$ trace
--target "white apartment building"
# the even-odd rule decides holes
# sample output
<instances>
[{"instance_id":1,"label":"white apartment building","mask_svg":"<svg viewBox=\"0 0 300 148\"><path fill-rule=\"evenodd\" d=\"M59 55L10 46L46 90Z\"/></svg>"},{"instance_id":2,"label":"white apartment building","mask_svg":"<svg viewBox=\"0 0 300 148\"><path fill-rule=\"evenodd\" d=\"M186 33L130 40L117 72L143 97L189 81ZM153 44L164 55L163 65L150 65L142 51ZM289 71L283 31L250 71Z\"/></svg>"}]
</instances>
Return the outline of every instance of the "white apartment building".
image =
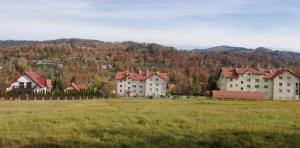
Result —
<instances>
[{"instance_id":1,"label":"white apartment building","mask_svg":"<svg viewBox=\"0 0 300 148\"><path fill-rule=\"evenodd\" d=\"M219 79L220 91L244 92L264 92L265 98L277 100L299 100L300 82L300 78L294 73L290 70L286 69L271 69L249 68L222 68L219 73Z\"/></svg>"},{"instance_id":2,"label":"white apartment building","mask_svg":"<svg viewBox=\"0 0 300 148\"><path fill-rule=\"evenodd\" d=\"M132 96L141 97L150 97L150 96L154 97L165 96L166 94L166 90L168 78L168 73L160 72L141 72L137 73L131 72L124 71L126 72L117 72L116 76L117 84L117 93L119 96L128 97L134 97Z\"/></svg>"}]
</instances>

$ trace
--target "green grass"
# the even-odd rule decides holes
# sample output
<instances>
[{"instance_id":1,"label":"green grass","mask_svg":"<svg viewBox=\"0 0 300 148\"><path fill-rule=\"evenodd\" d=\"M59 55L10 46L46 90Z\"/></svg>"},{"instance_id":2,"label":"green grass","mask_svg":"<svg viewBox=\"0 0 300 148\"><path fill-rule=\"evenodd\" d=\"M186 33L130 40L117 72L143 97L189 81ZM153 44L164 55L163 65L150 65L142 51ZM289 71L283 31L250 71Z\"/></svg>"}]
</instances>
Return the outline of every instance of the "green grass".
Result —
<instances>
[{"instance_id":1,"label":"green grass","mask_svg":"<svg viewBox=\"0 0 300 148\"><path fill-rule=\"evenodd\" d=\"M179 100L116 100L57 101L33 101L29 102L23 101L0 101L0 147L173 147L285 147L299 147L300 143L300 102L268 101L220 101L191 99Z\"/></svg>"}]
</instances>

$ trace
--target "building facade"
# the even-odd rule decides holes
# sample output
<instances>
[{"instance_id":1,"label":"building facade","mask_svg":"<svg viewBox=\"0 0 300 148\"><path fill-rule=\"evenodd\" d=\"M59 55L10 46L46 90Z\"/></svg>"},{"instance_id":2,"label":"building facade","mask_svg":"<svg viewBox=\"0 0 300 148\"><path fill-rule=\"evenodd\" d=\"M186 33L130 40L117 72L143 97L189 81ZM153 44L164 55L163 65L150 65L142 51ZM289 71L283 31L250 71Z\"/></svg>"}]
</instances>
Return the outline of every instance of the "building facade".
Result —
<instances>
[{"instance_id":1,"label":"building facade","mask_svg":"<svg viewBox=\"0 0 300 148\"><path fill-rule=\"evenodd\" d=\"M7 89L8 91L15 90L27 90L37 92L42 92L51 91L52 87L52 84L50 79L45 79L47 78L43 77L32 71L28 72L26 72L22 75L16 77L12 83L11 83Z\"/></svg>"},{"instance_id":2,"label":"building facade","mask_svg":"<svg viewBox=\"0 0 300 148\"><path fill-rule=\"evenodd\" d=\"M244 92L264 92L265 98L277 100L299 100L300 80L299 76L298 76L290 70L286 69L287 70L281 69L271 69L249 68L222 68L219 73L219 85L221 91L230 91L235 92L239 91Z\"/></svg>"},{"instance_id":3,"label":"building facade","mask_svg":"<svg viewBox=\"0 0 300 148\"><path fill-rule=\"evenodd\" d=\"M132 96L139 97L150 97L150 96L154 97L165 96L166 94L167 85L168 77L168 73L160 72L141 72L137 73L131 72L124 71L126 72L117 72L116 76L117 84L117 93L119 96L128 97L134 97Z\"/></svg>"}]
</instances>

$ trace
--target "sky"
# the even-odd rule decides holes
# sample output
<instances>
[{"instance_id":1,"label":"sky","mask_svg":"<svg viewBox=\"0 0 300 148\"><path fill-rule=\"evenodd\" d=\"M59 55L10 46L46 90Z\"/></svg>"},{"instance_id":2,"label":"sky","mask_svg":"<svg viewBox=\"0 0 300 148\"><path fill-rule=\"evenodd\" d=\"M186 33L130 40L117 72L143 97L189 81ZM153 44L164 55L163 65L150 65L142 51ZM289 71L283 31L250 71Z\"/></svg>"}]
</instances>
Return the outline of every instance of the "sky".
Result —
<instances>
[{"instance_id":1,"label":"sky","mask_svg":"<svg viewBox=\"0 0 300 148\"><path fill-rule=\"evenodd\" d=\"M183 48L203 48L224 45L244 47L251 48L264 47L282 50L300 51L300 0L0 0L0 40L47 40L63 38L72 38L95 39L105 41L124 41L153 42L165 45Z\"/></svg>"}]
</instances>

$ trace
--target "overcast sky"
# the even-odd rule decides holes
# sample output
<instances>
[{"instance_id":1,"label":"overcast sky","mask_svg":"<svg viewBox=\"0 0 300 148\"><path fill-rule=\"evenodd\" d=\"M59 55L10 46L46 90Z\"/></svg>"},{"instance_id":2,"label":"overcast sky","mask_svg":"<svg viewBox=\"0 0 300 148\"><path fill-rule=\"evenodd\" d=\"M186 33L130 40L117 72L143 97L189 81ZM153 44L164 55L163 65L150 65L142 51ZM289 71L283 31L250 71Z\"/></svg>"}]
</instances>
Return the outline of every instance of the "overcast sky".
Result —
<instances>
[{"instance_id":1,"label":"overcast sky","mask_svg":"<svg viewBox=\"0 0 300 148\"><path fill-rule=\"evenodd\" d=\"M285 49L296 51L300 51L300 0L1 0L0 7L0 40L12 39L17 40L45 40L63 38L77 38L94 39L106 41L123 41L154 42L166 45L181 47L208 47L220 45L243 46L243 47L254 48L262 46L272 48L284 50Z\"/></svg>"}]
</instances>

